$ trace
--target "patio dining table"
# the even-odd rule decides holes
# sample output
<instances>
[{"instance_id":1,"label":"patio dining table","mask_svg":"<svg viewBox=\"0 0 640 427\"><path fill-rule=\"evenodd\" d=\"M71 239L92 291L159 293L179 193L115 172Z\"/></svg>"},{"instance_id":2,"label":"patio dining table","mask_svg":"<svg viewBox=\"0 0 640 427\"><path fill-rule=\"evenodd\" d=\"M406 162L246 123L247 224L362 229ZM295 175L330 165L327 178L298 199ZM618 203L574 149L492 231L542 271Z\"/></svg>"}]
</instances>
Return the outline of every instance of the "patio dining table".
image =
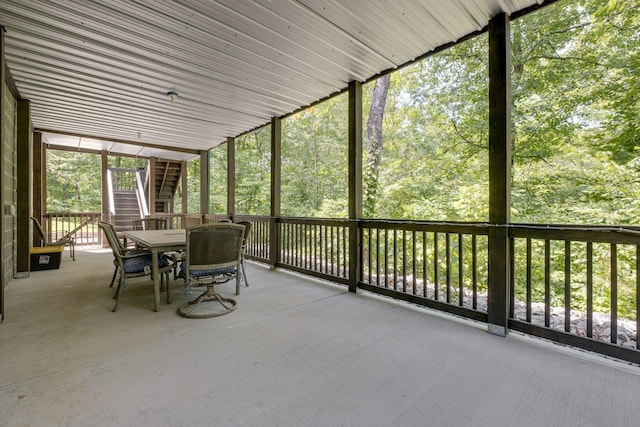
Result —
<instances>
[{"instance_id":1,"label":"patio dining table","mask_svg":"<svg viewBox=\"0 0 640 427\"><path fill-rule=\"evenodd\" d=\"M150 250L153 254L152 259L152 276L154 292L154 311L158 311L160 296L158 254L165 252L184 250L186 245L186 233L185 229L170 229L168 230L150 230L128 231L124 232L126 238L136 243L139 247ZM170 295L167 284L167 303L170 303Z\"/></svg>"}]
</instances>

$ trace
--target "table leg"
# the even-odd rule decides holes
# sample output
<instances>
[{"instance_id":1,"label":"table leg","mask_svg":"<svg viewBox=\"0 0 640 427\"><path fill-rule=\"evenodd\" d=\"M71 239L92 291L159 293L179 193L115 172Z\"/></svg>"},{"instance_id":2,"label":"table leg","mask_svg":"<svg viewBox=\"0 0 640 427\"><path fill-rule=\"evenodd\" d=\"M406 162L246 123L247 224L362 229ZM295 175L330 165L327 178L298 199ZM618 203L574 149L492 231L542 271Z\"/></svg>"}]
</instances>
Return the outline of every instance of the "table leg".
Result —
<instances>
[{"instance_id":1,"label":"table leg","mask_svg":"<svg viewBox=\"0 0 640 427\"><path fill-rule=\"evenodd\" d=\"M151 253L152 251L152 273L154 293L154 311L158 311L160 296L159 276L158 253L158 249L152 248Z\"/></svg>"}]
</instances>

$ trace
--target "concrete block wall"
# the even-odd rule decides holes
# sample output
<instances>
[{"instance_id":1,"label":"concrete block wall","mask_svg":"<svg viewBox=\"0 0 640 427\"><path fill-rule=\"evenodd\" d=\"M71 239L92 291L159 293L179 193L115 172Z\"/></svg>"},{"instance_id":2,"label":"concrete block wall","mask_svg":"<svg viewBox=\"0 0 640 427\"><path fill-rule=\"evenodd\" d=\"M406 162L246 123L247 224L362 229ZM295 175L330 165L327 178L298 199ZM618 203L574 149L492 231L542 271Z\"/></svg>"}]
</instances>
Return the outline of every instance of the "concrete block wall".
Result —
<instances>
[{"instance_id":1,"label":"concrete block wall","mask_svg":"<svg viewBox=\"0 0 640 427\"><path fill-rule=\"evenodd\" d=\"M17 103L7 85L3 81L2 88L2 95L4 99L3 124L2 130L5 143L0 149L3 175L0 180L1 184L2 203L0 214L3 215L3 226L2 235L4 276L3 284L7 284L14 278L16 253L15 243L16 227L16 213L15 208L17 200L16 187L16 164L17 130L16 121Z\"/></svg>"}]
</instances>

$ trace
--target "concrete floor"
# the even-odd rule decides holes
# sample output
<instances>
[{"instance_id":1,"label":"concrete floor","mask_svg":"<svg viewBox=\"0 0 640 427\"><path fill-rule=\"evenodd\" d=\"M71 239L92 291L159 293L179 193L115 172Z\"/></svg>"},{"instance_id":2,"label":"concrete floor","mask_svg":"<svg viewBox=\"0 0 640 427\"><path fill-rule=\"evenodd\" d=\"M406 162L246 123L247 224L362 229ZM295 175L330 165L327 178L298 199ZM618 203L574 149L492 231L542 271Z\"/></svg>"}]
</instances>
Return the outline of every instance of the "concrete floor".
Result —
<instances>
[{"instance_id":1,"label":"concrete floor","mask_svg":"<svg viewBox=\"0 0 640 427\"><path fill-rule=\"evenodd\" d=\"M153 312L151 283L143 278L131 283L117 313L111 312L113 290L107 286L112 274L111 253L79 250L74 264L66 251L60 270L31 273L30 278L15 280L5 290L6 317L0 328L0 426L578 426L640 426L640 368L513 334L503 338L487 334L485 326L365 294L349 294L346 289L249 264L250 288L242 288L238 309L229 315L210 319L183 319L175 313L183 299L179 282L173 289L173 305L162 304L159 312ZM232 283L220 289L232 293Z\"/></svg>"}]
</instances>

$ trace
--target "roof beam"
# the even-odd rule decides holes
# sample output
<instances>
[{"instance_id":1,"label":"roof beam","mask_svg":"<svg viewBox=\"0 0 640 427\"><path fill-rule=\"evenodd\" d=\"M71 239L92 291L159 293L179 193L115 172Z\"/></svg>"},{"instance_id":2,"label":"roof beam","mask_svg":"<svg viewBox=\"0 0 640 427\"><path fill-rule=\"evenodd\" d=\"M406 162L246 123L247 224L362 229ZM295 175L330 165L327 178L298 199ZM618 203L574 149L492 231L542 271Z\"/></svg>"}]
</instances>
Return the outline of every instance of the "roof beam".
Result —
<instances>
[{"instance_id":1,"label":"roof beam","mask_svg":"<svg viewBox=\"0 0 640 427\"><path fill-rule=\"evenodd\" d=\"M51 133L98 140L99 140L144 147L148 148L185 153L200 156L201 150L188 149L186 148L172 147L163 145L147 143L136 141L127 140L111 138L80 133L59 131L50 129L37 128L33 131L45 133Z\"/></svg>"}]
</instances>

